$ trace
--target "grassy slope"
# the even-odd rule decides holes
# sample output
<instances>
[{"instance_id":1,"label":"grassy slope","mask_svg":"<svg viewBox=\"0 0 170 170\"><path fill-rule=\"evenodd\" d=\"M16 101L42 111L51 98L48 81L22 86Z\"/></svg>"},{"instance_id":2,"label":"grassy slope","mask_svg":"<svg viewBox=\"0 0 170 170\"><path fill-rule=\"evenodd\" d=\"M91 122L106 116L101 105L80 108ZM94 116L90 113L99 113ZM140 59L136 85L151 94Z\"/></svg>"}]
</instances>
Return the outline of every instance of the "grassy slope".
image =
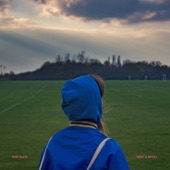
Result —
<instances>
[{"instance_id":1,"label":"grassy slope","mask_svg":"<svg viewBox=\"0 0 170 170\"><path fill-rule=\"evenodd\" d=\"M112 107L106 115L105 113L105 119L110 131L110 136L118 141L123 148L132 170L168 169L170 165L169 159L170 155L170 146L169 142L170 136L170 127L169 122L170 114L170 82L154 81L106 81L106 94L104 99L105 107ZM63 82L59 81L13 81L9 82L0 82L0 134L1 138L0 143L0 169L6 170L31 169L37 169L37 166L42 149L49 138L56 132L69 124L60 107L60 89ZM143 159L136 158L136 156L149 156L147 155L157 156L156 159L143 158ZM28 156L28 159L13 159L12 156Z\"/></svg>"}]
</instances>

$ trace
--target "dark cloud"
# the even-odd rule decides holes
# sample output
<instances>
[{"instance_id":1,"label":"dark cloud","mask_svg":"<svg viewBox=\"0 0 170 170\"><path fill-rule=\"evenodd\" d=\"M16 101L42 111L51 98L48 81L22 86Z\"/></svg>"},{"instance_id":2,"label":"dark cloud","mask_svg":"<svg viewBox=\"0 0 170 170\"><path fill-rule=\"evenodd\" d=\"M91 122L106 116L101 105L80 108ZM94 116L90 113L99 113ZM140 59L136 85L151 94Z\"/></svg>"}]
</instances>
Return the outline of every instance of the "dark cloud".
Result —
<instances>
[{"instance_id":1,"label":"dark cloud","mask_svg":"<svg viewBox=\"0 0 170 170\"><path fill-rule=\"evenodd\" d=\"M46 1L48 0L33 0L36 2L43 3L41 4L46 4Z\"/></svg>"},{"instance_id":2,"label":"dark cloud","mask_svg":"<svg viewBox=\"0 0 170 170\"><path fill-rule=\"evenodd\" d=\"M13 0L0 0L0 12L1 14L5 14L7 11L9 7L9 3Z\"/></svg>"},{"instance_id":3,"label":"dark cloud","mask_svg":"<svg viewBox=\"0 0 170 170\"><path fill-rule=\"evenodd\" d=\"M56 2L57 8L61 9L60 10L62 15L79 17L88 20L95 20L114 19L118 19L124 21L131 22L135 23L135 22L156 21L165 21L170 20L170 1L168 0L136 0L59 0L57 1ZM51 1L49 0L33 0L47 5Z\"/></svg>"},{"instance_id":4,"label":"dark cloud","mask_svg":"<svg viewBox=\"0 0 170 170\"><path fill-rule=\"evenodd\" d=\"M137 4L135 0L131 0L133 5L133 8L131 7L127 0L96 0L90 1L92 0L87 0L83 2L81 1L78 3L68 5L66 2L67 1L61 1L59 2L59 6L66 15L73 15L79 17L83 17L89 19L97 19L114 18L118 18L122 19L126 17L127 15L127 13L133 13L134 11L135 6L137 6Z\"/></svg>"}]
</instances>

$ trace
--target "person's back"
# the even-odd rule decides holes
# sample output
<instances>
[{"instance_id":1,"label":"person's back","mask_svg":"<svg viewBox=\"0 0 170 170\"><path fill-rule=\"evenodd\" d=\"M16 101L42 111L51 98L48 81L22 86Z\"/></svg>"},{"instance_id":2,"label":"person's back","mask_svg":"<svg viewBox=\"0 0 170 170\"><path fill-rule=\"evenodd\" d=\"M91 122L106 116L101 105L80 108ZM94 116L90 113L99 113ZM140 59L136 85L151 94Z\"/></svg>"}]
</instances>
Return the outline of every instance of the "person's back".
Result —
<instances>
[{"instance_id":1,"label":"person's back","mask_svg":"<svg viewBox=\"0 0 170 170\"><path fill-rule=\"evenodd\" d=\"M39 165L39 169L48 170L84 170L88 168L89 163L92 158L94 153L99 145L107 136L102 133L98 128L101 121L102 115L102 108L101 91L96 81L92 77L88 76L82 76L78 78L69 81L63 86L62 91L62 107L65 113L71 121L71 125L55 134L49 141L43 151ZM93 170L107 169L114 170L128 170L129 168L126 160L121 148L117 142L110 138L106 143L97 157L91 168Z\"/></svg>"}]
</instances>

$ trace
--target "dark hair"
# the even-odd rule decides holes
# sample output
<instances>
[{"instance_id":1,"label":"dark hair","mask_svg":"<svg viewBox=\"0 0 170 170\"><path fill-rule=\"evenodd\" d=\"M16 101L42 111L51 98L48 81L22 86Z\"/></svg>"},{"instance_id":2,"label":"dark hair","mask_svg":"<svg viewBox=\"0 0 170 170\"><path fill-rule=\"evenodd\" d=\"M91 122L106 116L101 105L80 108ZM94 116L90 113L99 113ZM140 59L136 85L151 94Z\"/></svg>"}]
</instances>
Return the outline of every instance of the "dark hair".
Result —
<instances>
[{"instance_id":1,"label":"dark hair","mask_svg":"<svg viewBox=\"0 0 170 170\"><path fill-rule=\"evenodd\" d=\"M91 76L97 83L98 84L101 96L102 98L104 95L105 84L103 78L96 74L91 74L88 76Z\"/></svg>"},{"instance_id":2,"label":"dark hair","mask_svg":"<svg viewBox=\"0 0 170 170\"><path fill-rule=\"evenodd\" d=\"M101 97L101 99L104 95L105 85L103 78L96 74L89 74L89 76L91 76L97 83L100 91ZM107 136L108 136L108 133L109 131L106 125L106 124L103 119L102 119L98 126L99 130L104 134Z\"/></svg>"}]
</instances>

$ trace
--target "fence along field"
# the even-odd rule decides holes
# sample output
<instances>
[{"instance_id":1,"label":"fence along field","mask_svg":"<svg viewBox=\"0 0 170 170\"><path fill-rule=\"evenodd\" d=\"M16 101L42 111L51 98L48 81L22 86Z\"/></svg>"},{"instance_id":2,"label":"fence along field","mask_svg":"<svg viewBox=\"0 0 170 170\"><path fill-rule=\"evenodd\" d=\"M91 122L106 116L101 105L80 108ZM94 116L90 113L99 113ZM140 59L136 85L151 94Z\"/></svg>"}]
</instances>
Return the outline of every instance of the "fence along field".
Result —
<instances>
[{"instance_id":1,"label":"fence along field","mask_svg":"<svg viewBox=\"0 0 170 170\"><path fill-rule=\"evenodd\" d=\"M109 136L115 139L121 144L132 170L152 170L150 169L159 170L168 169L170 166L169 157L170 159L170 126L169 122L170 118L170 81L106 81L106 93L104 99L104 104L107 111L104 115L104 117L109 129ZM59 130L69 125L69 121L66 118L60 107L61 100L60 91L63 81L0 81L0 134L1 138L0 143L0 169L7 170L18 170L37 169L40 155L45 144L52 135Z\"/></svg>"}]
</instances>

